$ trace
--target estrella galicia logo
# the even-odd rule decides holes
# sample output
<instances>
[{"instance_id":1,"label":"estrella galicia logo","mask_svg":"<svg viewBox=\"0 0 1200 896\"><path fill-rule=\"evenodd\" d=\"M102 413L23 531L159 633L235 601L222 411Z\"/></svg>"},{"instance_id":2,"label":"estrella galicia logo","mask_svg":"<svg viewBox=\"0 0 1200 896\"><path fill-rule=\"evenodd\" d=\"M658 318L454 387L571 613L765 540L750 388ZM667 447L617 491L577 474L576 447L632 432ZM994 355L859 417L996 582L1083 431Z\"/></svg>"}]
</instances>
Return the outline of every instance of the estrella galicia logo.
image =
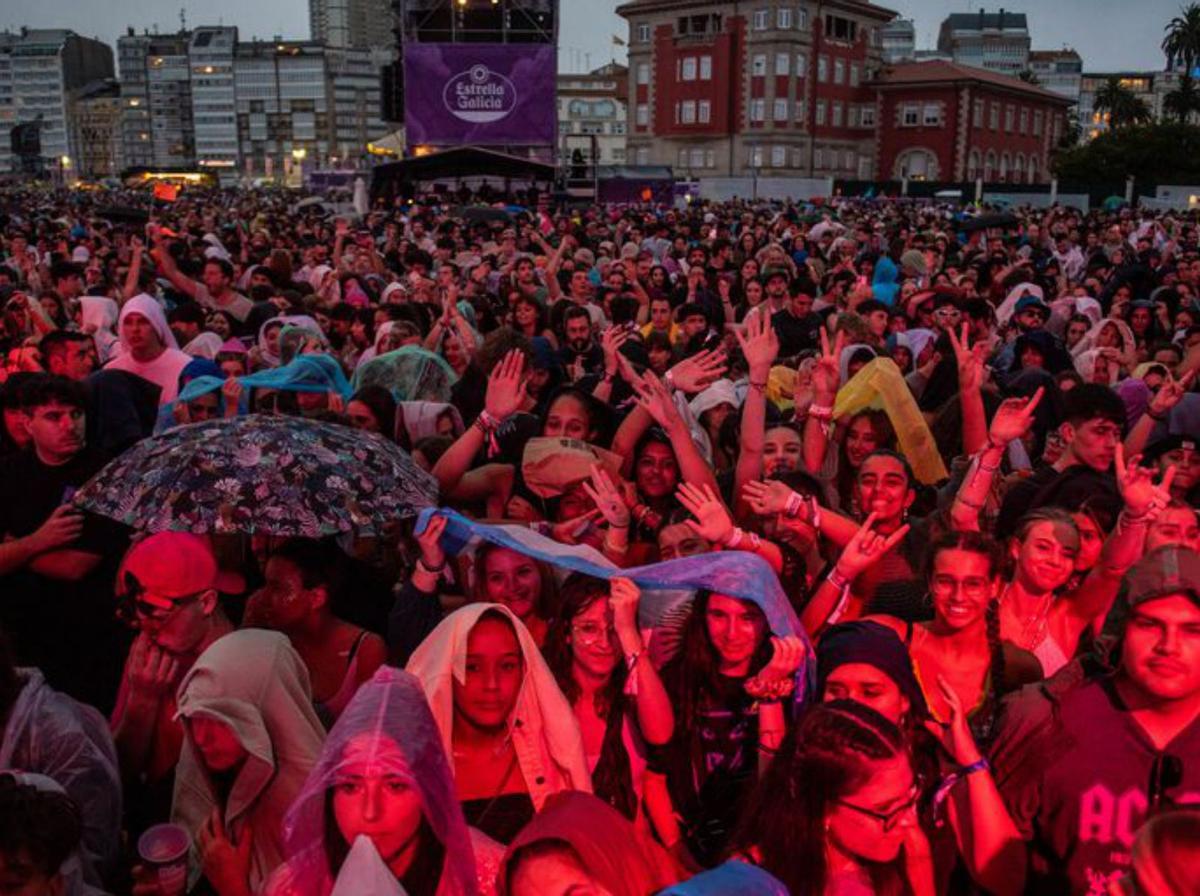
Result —
<instances>
[{"instance_id":1,"label":"estrella galicia logo","mask_svg":"<svg viewBox=\"0 0 1200 896\"><path fill-rule=\"evenodd\" d=\"M486 123L498 121L509 115L516 108L517 92L511 80L502 74L491 70L485 64L479 63L453 77L446 83L443 93L443 101L448 111L461 120L473 123Z\"/></svg>"}]
</instances>

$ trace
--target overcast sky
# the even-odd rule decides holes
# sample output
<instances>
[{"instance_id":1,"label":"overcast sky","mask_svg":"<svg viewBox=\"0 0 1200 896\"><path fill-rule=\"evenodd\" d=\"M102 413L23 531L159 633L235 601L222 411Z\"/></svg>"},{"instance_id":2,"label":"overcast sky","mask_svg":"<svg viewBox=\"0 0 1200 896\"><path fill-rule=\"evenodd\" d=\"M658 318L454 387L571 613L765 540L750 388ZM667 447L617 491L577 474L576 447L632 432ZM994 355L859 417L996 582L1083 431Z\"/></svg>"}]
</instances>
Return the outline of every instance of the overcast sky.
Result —
<instances>
[{"instance_id":1,"label":"overcast sky","mask_svg":"<svg viewBox=\"0 0 1200 896\"><path fill-rule=\"evenodd\" d=\"M22 25L42 27L67 27L113 44L128 25L165 31L178 29L181 6L186 12L188 25L213 24L238 25L243 37L308 37L308 0L135 0L0 0L0 28L16 28ZM1009 0L1015 12L1024 10L1029 17L1034 49L1048 49L1072 46L1083 55L1085 70L1160 69L1165 61L1159 48L1165 24L1179 11L1182 0L1029 0L1023 7L1015 0ZM626 23L615 14L616 0L562 0L559 69L579 71L586 66L596 67L614 58L623 59L623 48L612 45L611 35L627 35ZM977 11L983 0L892 0L883 4L916 21L919 48L933 46L940 21L951 11ZM986 4L989 12L1000 8L995 1Z\"/></svg>"}]
</instances>

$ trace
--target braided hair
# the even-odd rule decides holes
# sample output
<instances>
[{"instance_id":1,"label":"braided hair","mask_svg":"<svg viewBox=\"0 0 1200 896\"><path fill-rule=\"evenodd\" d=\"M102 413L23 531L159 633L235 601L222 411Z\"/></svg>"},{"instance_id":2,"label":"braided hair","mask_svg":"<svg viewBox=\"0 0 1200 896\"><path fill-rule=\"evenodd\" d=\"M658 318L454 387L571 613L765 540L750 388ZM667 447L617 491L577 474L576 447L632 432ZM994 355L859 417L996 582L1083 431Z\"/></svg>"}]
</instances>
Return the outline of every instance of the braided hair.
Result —
<instances>
[{"instance_id":1,"label":"braided hair","mask_svg":"<svg viewBox=\"0 0 1200 896\"><path fill-rule=\"evenodd\" d=\"M849 699L815 705L786 735L778 751L747 804L732 842L732 854L754 854L763 868L778 878L793 896L820 896L825 893L830 871L827 858L826 819L837 801L856 791L872 776L872 764L905 756L911 762L911 748L903 732L875 710ZM861 862L872 879L873 893L899 896L906 888L900 861L883 864Z\"/></svg>"}]
</instances>

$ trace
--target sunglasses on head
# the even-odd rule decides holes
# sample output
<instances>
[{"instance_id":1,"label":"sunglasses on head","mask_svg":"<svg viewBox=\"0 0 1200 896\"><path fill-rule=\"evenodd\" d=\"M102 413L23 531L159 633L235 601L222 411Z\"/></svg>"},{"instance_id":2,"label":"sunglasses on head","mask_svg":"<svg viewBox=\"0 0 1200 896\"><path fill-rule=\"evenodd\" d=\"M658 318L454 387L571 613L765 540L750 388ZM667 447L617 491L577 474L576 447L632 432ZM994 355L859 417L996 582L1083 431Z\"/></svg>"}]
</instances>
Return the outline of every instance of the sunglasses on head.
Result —
<instances>
[{"instance_id":1,"label":"sunglasses on head","mask_svg":"<svg viewBox=\"0 0 1200 896\"><path fill-rule=\"evenodd\" d=\"M117 616L126 623L135 626L141 621L146 620L161 621L167 619L179 608L200 598L207 591L200 591L189 595L171 596L156 594L146 589L133 573L126 571L123 578L124 589L117 606Z\"/></svg>"}]
</instances>

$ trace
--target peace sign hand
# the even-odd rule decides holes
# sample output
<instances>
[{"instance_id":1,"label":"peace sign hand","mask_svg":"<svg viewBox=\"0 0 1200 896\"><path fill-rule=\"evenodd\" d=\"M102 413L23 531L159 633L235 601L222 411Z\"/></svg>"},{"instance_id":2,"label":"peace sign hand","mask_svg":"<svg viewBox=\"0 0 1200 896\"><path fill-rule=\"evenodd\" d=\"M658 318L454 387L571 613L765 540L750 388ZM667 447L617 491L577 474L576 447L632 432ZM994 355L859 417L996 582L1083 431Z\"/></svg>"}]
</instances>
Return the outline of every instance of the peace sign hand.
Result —
<instances>
[{"instance_id":1,"label":"peace sign hand","mask_svg":"<svg viewBox=\"0 0 1200 896\"><path fill-rule=\"evenodd\" d=\"M839 360L845 347L845 331L838 330L831 347L827 330L823 326L820 330L821 352L812 369L811 378L814 395L813 403L823 406L829 406L834 403L840 384L840 373Z\"/></svg>"},{"instance_id":2,"label":"peace sign hand","mask_svg":"<svg viewBox=\"0 0 1200 896\"><path fill-rule=\"evenodd\" d=\"M878 516L877 512L872 512L844 548L835 566L835 572L843 579L848 582L856 578L866 569L894 548L905 536L910 528L907 523L888 536L873 531L872 527Z\"/></svg>"},{"instance_id":3,"label":"peace sign hand","mask_svg":"<svg viewBox=\"0 0 1200 896\"><path fill-rule=\"evenodd\" d=\"M1195 368L1186 373L1178 380L1168 373L1168 375L1150 402L1149 411L1154 417L1163 417L1168 413L1179 403L1194 381L1197 373Z\"/></svg>"},{"instance_id":4,"label":"peace sign hand","mask_svg":"<svg viewBox=\"0 0 1200 896\"><path fill-rule=\"evenodd\" d=\"M969 323L963 323L961 327L961 336L956 335L953 328L948 328L947 333L950 339L956 359L959 378L959 387L962 392L978 390L982 385L984 379L986 347L986 343L978 342L972 347L969 341Z\"/></svg>"},{"instance_id":5,"label":"peace sign hand","mask_svg":"<svg viewBox=\"0 0 1200 896\"><path fill-rule=\"evenodd\" d=\"M998 447L1005 447L1010 442L1023 436L1033 426L1034 412L1044 396L1044 387L1039 387L1031 398L1010 398L1005 400L997 410L989 428L989 438L992 444Z\"/></svg>"}]
</instances>

